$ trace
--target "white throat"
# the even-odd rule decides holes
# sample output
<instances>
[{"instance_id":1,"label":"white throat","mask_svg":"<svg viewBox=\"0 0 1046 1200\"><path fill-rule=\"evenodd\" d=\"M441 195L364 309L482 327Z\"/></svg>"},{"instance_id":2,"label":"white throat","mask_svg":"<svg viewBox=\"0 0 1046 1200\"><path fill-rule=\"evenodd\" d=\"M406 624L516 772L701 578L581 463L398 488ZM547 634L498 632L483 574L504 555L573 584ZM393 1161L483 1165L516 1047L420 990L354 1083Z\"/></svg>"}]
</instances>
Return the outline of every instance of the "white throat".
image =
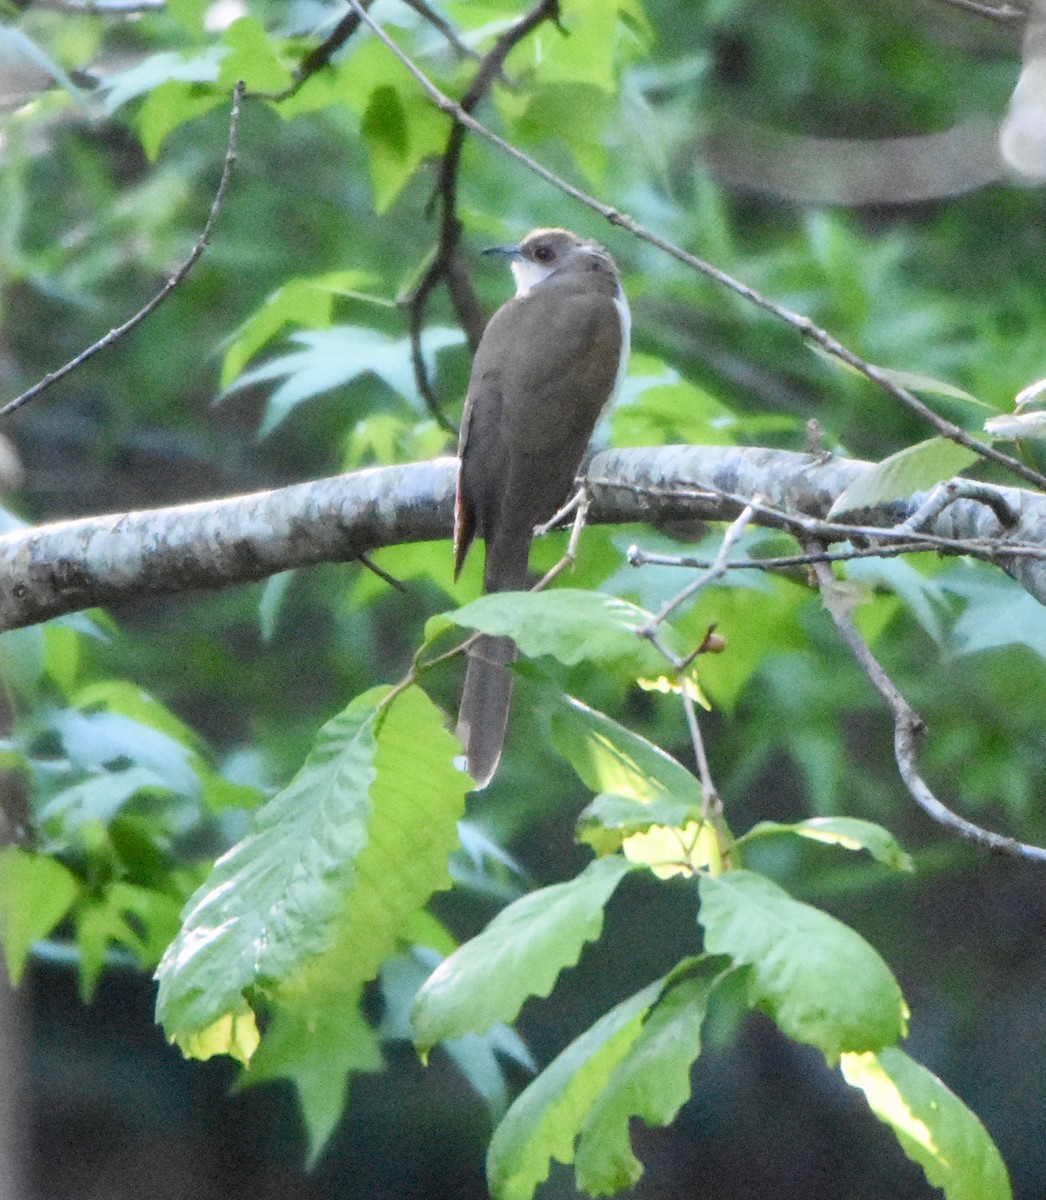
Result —
<instances>
[{"instance_id":1,"label":"white throat","mask_svg":"<svg viewBox=\"0 0 1046 1200\"><path fill-rule=\"evenodd\" d=\"M539 263L520 257L514 257L511 262L511 268L516 284L516 295L521 296L526 294L550 275L554 269L552 266Z\"/></svg>"}]
</instances>

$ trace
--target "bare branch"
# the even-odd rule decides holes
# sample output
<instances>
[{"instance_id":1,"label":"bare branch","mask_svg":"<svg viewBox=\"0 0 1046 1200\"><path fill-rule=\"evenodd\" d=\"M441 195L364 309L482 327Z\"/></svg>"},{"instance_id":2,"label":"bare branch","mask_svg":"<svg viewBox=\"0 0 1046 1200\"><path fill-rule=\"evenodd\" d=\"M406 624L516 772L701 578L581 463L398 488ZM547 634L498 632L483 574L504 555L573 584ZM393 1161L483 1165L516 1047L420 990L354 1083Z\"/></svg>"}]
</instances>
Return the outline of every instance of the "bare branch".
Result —
<instances>
[{"instance_id":1,"label":"bare branch","mask_svg":"<svg viewBox=\"0 0 1046 1200\"><path fill-rule=\"evenodd\" d=\"M148 593L176 593L253 581L290 568L326 561L349 561L383 546L450 537L458 460L449 457L405 466L373 469L257 494L141 512L87 518L22 529L0 536L0 629L28 625L86 607L120 603ZM732 520L750 504L753 523L791 530L801 538L827 541L861 535L898 541L892 527L917 507L922 497L867 515L863 526L840 526L820 519L840 492L870 464L753 448L680 446L609 451L595 458L588 480L591 523L663 523L686 519ZM1003 529L988 506L971 500L958 500L936 519L932 530L903 540L918 549L945 547L954 554L969 549L1001 566L1042 603L1046 603L1046 497L1014 489L998 489L1019 519L1012 529Z\"/></svg>"},{"instance_id":2,"label":"bare branch","mask_svg":"<svg viewBox=\"0 0 1046 1200\"><path fill-rule=\"evenodd\" d=\"M921 775L918 765L918 744L925 731L924 722L908 704L859 634L848 607L829 566L822 562L814 562L813 568L825 607L843 641L889 708L893 719L895 755L901 780L917 804L936 822L965 840L999 853L1046 863L1046 848L1035 846L985 829L963 818L944 805L932 792ZM824 548L814 543L806 547L813 554Z\"/></svg>"},{"instance_id":3,"label":"bare branch","mask_svg":"<svg viewBox=\"0 0 1046 1200\"><path fill-rule=\"evenodd\" d=\"M166 7L166 0L32 0L32 8L37 9L44 9L74 14L106 16L124 16L147 12L160 12Z\"/></svg>"},{"instance_id":4,"label":"bare branch","mask_svg":"<svg viewBox=\"0 0 1046 1200\"><path fill-rule=\"evenodd\" d=\"M668 600L648 624L637 632L642 636L650 636L656 629L676 609L699 590L723 576L726 572L730 551L755 515L755 504L760 502L763 497L757 497L752 504L747 505L726 530L715 558L705 571L673 597Z\"/></svg>"},{"instance_id":5,"label":"bare branch","mask_svg":"<svg viewBox=\"0 0 1046 1200\"><path fill-rule=\"evenodd\" d=\"M346 43L359 27L361 18L356 10L351 10L341 18L327 37L305 55L294 72L293 82L280 92L260 92L250 93L253 97L270 100L277 103L293 97L310 78L328 65L333 57ZM368 8L375 0L362 0L363 9Z\"/></svg>"},{"instance_id":6,"label":"bare branch","mask_svg":"<svg viewBox=\"0 0 1046 1200\"><path fill-rule=\"evenodd\" d=\"M188 257L146 305L120 326L112 330L61 367L47 375L26 391L0 408L0 418L8 416L131 331L149 316L184 280L204 252L224 202L236 159L236 139L245 84L240 82L234 87L226 155L218 188L213 200L206 222Z\"/></svg>"},{"instance_id":7,"label":"bare branch","mask_svg":"<svg viewBox=\"0 0 1046 1200\"><path fill-rule=\"evenodd\" d=\"M939 415L907 389L897 384L888 372L862 359L809 319L779 304L721 270L640 225L634 219L567 182L485 126L438 88L395 43L370 16L357 7L365 21L423 88L439 109L565 194L640 240L652 245L788 325L802 336L864 376L919 417L941 435L967 447L986 460L993 462L1034 486L1046 489L1046 477L1020 461L973 437L959 426ZM360 0L349 0L357 6Z\"/></svg>"},{"instance_id":8,"label":"bare branch","mask_svg":"<svg viewBox=\"0 0 1046 1200\"><path fill-rule=\"evenodd\" d=\"M1004 24L1020 24L1027 20L1028 14L1024 9L1010 4L994 5L979 2L979 0L936 0L936 2L964 10L978 16L986 18Z\"/></svg>"}]
</instances>

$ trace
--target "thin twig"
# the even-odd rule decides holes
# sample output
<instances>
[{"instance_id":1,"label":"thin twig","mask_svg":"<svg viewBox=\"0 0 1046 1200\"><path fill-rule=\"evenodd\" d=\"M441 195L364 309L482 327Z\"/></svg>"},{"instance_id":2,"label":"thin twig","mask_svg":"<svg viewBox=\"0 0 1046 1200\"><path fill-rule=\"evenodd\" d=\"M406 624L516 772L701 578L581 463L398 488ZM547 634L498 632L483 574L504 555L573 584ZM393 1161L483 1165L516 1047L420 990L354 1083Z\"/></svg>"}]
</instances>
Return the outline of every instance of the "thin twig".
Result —
<instances>
[{"instance_id":1,"label":"thin twig","mask_svg":"<svg viewBox=\"0 0 1046 1200\"><path fill-rule=\"evenodd\" d=\"M143 12L161 12L166 6L166 0L33 0L32 7L36 9L43 9L81 15L118 16L132 15Z\"/></svg>"},{"instance_id":2,"label":"thin twig","mask_svg":"<svg viewBox=\"0 0 1046 1200\"><path fill-rule=\"evenodd\" d=\"M855 548L839 551L827 551L822 554L799 554L775 556L757 559L734 560L723 564L723 571L750 570L779 570L808 565L815 562L843 562L855 559L893 557L911 553L926 552L928 548L922 544L913 542ZM682 555L671 555L645 551L633 545L627 552L626 559L631 566L640 567L649 565L675 567L690 569L707 569L715 566L715 560ZM956 549L954 553L967 553Z\"/></svg>"},{"instance_id":3,"label":"thin twig","mask_svg":"<svg viewBox=\"0 0 1046 1200\"><path fill-rule=\"evenodd\" d=\"M721 270L642 226L628 215L604 203L552 172L478 121L460 105L445 95L395 43L375 21L359 7L360 0L349 0L379 38L423 88L439 109L569 197L602 216L609 222L702 274L791 327L802 336L864 376L916 414L939 433L1041 489L1046 489L1046 477L1020 461L973 437L959 426L942 417L908 390L894 382L889 373L861 358L808 318L779 304Z\"/></svg>"},{"instance_id":4,"label":"thin twig","mask_svg":"<svg viewBox=\"0 0 1046 1200\"><path fill-rule=\"evenodd\" d=\"M921 506L904 522L895 529L896 533L915 532L932 523L945 509L960 499L973 499L988 506L1004 528L1012 527L1019 517L996 490L976 481L953 479L936 485Z\"/></svg>"},{"instance_id":5,"label":"thin twig","mask_svg":"<svg viewBox=\"0 0 1046 1200\"><path fill-rule=\"evenodd\" d=\"M1027 20L1028 14L1024 9L1007 4L998 6L979 2L979 0L936 0L940 3L964 10L978 16L1006 24L1016 24Z\"/></svg>"},{"instance_id":6,"label":"thin twig","mask_svg":"<svg viewBox=\"0 0 1046 1200\"><path fill-rule=\"evenodd\" d=\"M784 529L798 536L831 542L853 540L871 540L886 546L903 541L907 548L904 552L935 551L945 554L968 555L997 565L1001 559L1012 558L1046 559L1046 547L1023 542L988 542L958 539L916 531L903 532L900 527L884 527L848 524L793 514L757 500L710 486L692 489L655 487L590 477L589 482L595 486L659 498L675 498L689 500L718 500L741 511L750 504L763 523Z\"/></svg>"},{"instance_id":7,"label":"thin twig","mask_svg":"<svg viewBox=\"0 0 1046 1200\"><path fill-rule=\"evenodd\" d=\"M220 181L205 224L188 257L149 302L129 319L97 341L61 367L50 373L22 394L0 408L0 418L8 416L131 331L149 316L184 280L205 250L224 202L236 159L236 139L244 88L242 80L234 86L227 147Z\"/></svg>"},{"instance_id":8,"label":"thin twig","mask_svg":"<svg viewBox=\"0 0 1046 1200\"><path fill-rule=\"evenodd\" d=\"M423 0L402 0L405 4L421 16L441 34L459 57L481 62L483 56L463 41L452 24Z\"/></svg>"},{"instance_id":9,"label":"thin twig","mask_svg":"<svg viewBox=\"0 0 1046 1200\"><path fill-rule=\"evenodd\" d=\"M291 84L278 92L255 92L252 96L278 103L294 96L310 78L328 65L335 53L342 48L359 27L361 18L356 10L351 10L341 18L327 37L305 55L294 72ZM369 7L375 0L362 0L364 8Z\"/></svg>"},{"instance_id":10,"label":"thin twig","mask_svg":"<svg viewBox=\"0 0 1046 1200\"><path fill-rule=\"evenodd\" d=\"M663 605L647 624L638 631L641 636L650 637L671 613L699 590L725 574L730 551L754 516L759 499L755 498L752 503L746 506L725 532L718 553L708 568L699 576Z\"/></svg>"},{"instance_id":11,"label":"thin twig","mask_svg":"<svg viewBox=\"0 0 1046 1200\"><path fill-rule=\"evenodd\" d=\"M951 811L930 790L918 769L918 743L926 728L921 717L910 707L858 632L846 602L840 596L837 582L827 563L815 561L813 567L824 605L843 641L887 705L893 718L895 755L901 780L916 803L936 822L965 840L1000 853L1046 863L1046 848L1035 846L985 829ZM823 545L811 543L805 547L811 554L823 551Z\"/></svg>"}]
</instances>

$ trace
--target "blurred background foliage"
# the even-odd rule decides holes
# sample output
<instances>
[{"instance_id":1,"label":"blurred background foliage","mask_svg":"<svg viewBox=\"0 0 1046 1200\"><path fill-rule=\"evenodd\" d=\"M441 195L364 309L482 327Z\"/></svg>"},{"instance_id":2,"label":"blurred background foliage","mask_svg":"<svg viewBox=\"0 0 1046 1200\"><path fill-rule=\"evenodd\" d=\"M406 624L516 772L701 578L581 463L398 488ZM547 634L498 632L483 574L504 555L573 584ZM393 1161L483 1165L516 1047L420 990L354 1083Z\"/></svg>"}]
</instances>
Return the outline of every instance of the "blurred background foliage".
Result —
<instances>
[{"instance_id":1,"label":"blurred background foliage","mask_svg":"<svg viewBox=\"0 0 1046 1200\"><path fill-rule=\"evenodd\" d=\"M448 545L394 547L376 559L408 586L401 595L356 565L323 567L228 592L163 597L0 637L0 669L14 719L0 764L27 798L34 844L63 866L25 882L70 914L31 954L21 1004L32 1020L25 1197L100 1196L457 1196L479 1192L489 1107L440 1054L423 1071L389 1017L413 977L407 965L374 992L374 1020L385 1014L387 1072L354 1080L347 1115L313 1175L303 1175L303 1133L289 1087L273 1084L228 1096L228 1064L184 1065L151 1025L149 974L213 858L243 834L251 810L302 761L318 725L366 687L404 673L427 617L476 594L478 563L453 587ZM562 0L564 34L547 23L515 49L481 115L522 149L645 224L824 326L869 361L946 380L998 411L1044 369L1044 193L1004 175L991 147L1020 67L1020 29L934 1ZM429 199L449 126L373 37L360 32L287 100L246 102L232 186L210 246L196 269L147 323L4 423L22 472L10 471L6 521L34 521L218 496L454 450L412 381L400 297L417 278L438 236ZM707 746L732 827L838 812L884 822L917 857L911 879L772 839L751 862L859 928L894 968L914 1009L911 1048L983 1117L1025 1198L1046 1189L1041 1123L1046 1107L1046 901L1037 869L972 852L929 825L897 784L887 718L836 640L805 580L743 576L702 594L680 623L696 639L715 621L729 651L706 666ZM178 0L127 18L8 1L0 7L0 398L7 399L128 317L187 254L204 223L225 154L231 82L273 93L346 12L342 3ZM509 279L477 254L541 224L564 224L606 242L621 266L633 310L633 366L622 397L598 437L621 446L683 441L806 447L806 421L817 418L829 448L878 459L928 435L885 395L814 355L781 325L588 213L484 144L466 142L458 197L466 256L487 313L508 296ZM995 572L922 558L851 568L866 634L932 732L924 755L930 779L970 818L1030 841L1046 842L1045 635L1041 610ZM822 1062L755 1019L736 1032L726 1018L695 1075L695 1097L673 1130L638 1134L649 1170L638 1195L932 1196L932 1189ZM469 808L477 839L437 912L459 938L475 932L509 894L578 869L571 823L588 797L521 709L497 781ZM541 1062L597 1013L692 947L692 928L672 890L635 884L613 901L607 933L548 1001L528 1005L519 1028ZM588 529L572 586L598 587L651 605L679 585L678 572L625 566L625 549L692 546L707 530ZM690 761L678 704L581 666L562 673L568 689ZM383 0L372 9L448 92L459 96L475 71L412 7ZM470 359L444 292L427 309L426 349L443 418L457 422ZM480 53L525 8L515 0L432 4ZM429 685L450 712L461 674L453 664ZM937 136L959 130L959 163L937 164ZM986 412L940 399L950 417L976 430ZM893 153L896 138L911 138L918 188ZM846 177L857 144L878 170ZM554 562L561 543L548 539L533 562ZM507 848L517 866L500 864L486 836ZM555 1174L546 1195L573 1193Z\"/></svg>"}]
</instances>

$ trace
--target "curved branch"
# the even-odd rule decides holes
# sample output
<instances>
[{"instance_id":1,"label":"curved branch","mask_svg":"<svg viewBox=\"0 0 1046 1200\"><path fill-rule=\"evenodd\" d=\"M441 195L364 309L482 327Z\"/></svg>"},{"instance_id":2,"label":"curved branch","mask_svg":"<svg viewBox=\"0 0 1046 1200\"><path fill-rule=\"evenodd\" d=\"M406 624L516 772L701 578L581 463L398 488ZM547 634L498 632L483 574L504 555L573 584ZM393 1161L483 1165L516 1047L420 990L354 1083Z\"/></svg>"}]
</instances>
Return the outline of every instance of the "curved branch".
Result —
<instances>
[{"instance_id":1,"label":"curved branch","mask_svg":"<svg viewBox=\"0 0 1046 1200\"><path fill-rule=\"evenodd\" d=\"M893 718L895 754L899 775L910 795L930 818L961 838L993 851L1046 864L1046 849L983 828L958 815L941 802L926 784L918 767L918 744L925 731L925 725L921 718L909 705L860 635L830 567L825 562L814 562L813 567L824 605L844 643L887 705ZM824 547L815 542L808 542L807 550L814 552Z\"/></svg>"},{"instance_id":2,"label":"curved branch","mask_svg":"<svg viewBox=\"0 0 1046 1200\"><path fill-rule=\"evenodd\" d=\"M120 603L145 594L169 594L254 581L285 570L315 563L353 560L383 546L450 537L458 460L448 457L404 466L377 468L254 494L147 511L83 518L15 531L0 537L0 630L29 625L87 607ZM974 555L1000 566L1046 605L1046 498L1016 489L999 489L1016 521L1005 530L989 506L974 500L958 500L917 534L899 532L897 523L919 507L922 495L865 514L865 525L848 525L823 519L833 499L870 464L766 449L681 446L610 451L596 456L589 470L590 522L663 524L686 519L732 519L749 503L756 523L787 529L802 538L836 541L853 538Z\"/></svg>"}]
</instances>

